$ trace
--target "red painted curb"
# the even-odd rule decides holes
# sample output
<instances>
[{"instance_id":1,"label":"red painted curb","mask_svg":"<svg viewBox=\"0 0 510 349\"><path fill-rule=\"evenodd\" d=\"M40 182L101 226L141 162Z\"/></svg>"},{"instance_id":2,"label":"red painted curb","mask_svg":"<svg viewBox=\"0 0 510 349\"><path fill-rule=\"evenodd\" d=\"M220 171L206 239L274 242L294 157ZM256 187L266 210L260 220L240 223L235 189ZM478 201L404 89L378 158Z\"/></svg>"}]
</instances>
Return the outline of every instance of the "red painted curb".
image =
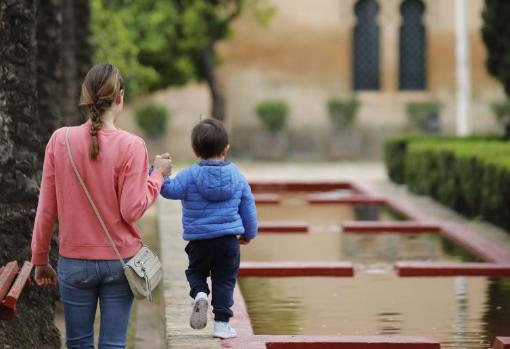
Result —
<instances>
[{"instance_id":1,"label":"red painted curb","mask_svg":"<svg viewBox=\"0 0 510 349\"><path fill-rule=\"evenodd\" d=\"M240 339L228 340L222 341L222 348L251 349L391 349L395 348L424 349L440 349L440 343L432 338L424 337L402 336L331 336L297 335L297 336L283 335L273 336L267 335L261 336L254 336L249 339Z\"/></svg>"},{"instance_id":2,"label":"red painted curb","mask_svg":"<svg viewBox=\"0 0 510 349\"><path fill-rule=\"evenodd\" d=\"M373 233L377 232L394 233L436 233L441 231L440 226L432 223L400 221L377 221L373 222L369 221L346 221L341 224L342 231L346 233Z\"/></svg>"},{"instance_id":3,"label":"red painted curb","mask_svg":"<svg viewBox=\"0 0 510 349\"><path fill-rule=\"evenodd\" d=\"M468 251L488 262L499 263L510 263L510 252L496 243L482 235L465 224L460 224L454 223L444 224L430 216L424 213L418 208L410 202L404 199L396 197L387 198L387 205L396 211L408 217L409 219L420 222L425 222L438 224L441 228L441 232L446 237L465 248ZM354 181L350 183L355 190L366 195L380 195L379 191L371 185L363 182Z\"/></svg>"},{"instance_id":4,"label":"red painted curb","mask_svg":"<svg viewBox=\"0 0 510 349\"><path fill-rule=\"evenodd\" d=\"M278 182L271 182L255 181L251 181L250 185L252 192L257 193L267 192L272 193L272 192L293 191L311 192L316 191L329 191L339 189L352 189L350 182Z\"/></svg>"},{"instance_id":5,"label":"red painted curb","mask_svg":"<svg viewBox=\"0 0 510 349\"><path fill-rule=\"evenodd\" d=\"M352 263L348 262L321 263L319 262L242 262L238 274L239 277L293 277L316 276L350 277L354 276L354 269Z\"/></svg>"},{"instance_id":6,"label":"red painted curb","mask_svg":"<svg viewBox=\"0 0 510 349\"><path fill-rule=\"evenodd\" d=\"M495 340L493 347L493 349L510 349L510 337L497 337Z\"/></svg>"},{"instance_id":7,"label":"red painted curb","mask_svg":"<svg viewBox=\"0 0 510 349\"><path fill-rule=\"evenodd\" d=\"M382 205L386 203L385 199L381 197L363 195L359 194L343 197L334 198L319 194L311 194L306 197L306 201L310 204L334 204L338 205L342 204L347 205Z\"/></svg>"},{"instance_id":8,"label":"red painted curb","mask_svg":"<svg viewBox=\"0 0 510 349\"><path fill-rule=\"evenodd\" d=\"M307 233L309 230L309 226L306 222L286 221L275 221L271 222L259 222L258 232L261 233Z\"/></svg>"},{"instance_id":9,"label":"red painted curb","mask_svg":"<svg viewBox=\"0 0 510 349\"><path fill-rule=\"evenodd\" d=\"M260 193L258 194L254 194L255 199L255 203L258 205L263 204L279 204L281 200L281 199L280 195L276 194L264 193Z\"/></svg>"},{"instance_id":10,"label":"red painted curb","mask_svg":"<svg viewBox=\"0 0 510 349\"><path fill-rule=\"evenodd\" d=\"M422 337L394 336L291 336L272 336L266 339L266 348L269 349L389 349L398 348L421 349L440 349L440 343L433 339Z\"/></svg>"},{"instance_id":11,"label":"red painted curb","mask_svg":"<svg viewBox=\"0 0 510 349\"><path fill-rule=\"evenodd\" d=\"M30 282L29 279L31 271L33 266L31 262L25 261L23 266L10 290L5 299L1 302L0 311L0 317L7 320L12 319L16 314L16 303L20 296L26 284Z\"/></svg>"},{"instance_id":12,"label":"red painted curb","mask_svg":"<svg viewBox=\"0 0 510 349\"><path fill-rule=\"evenodd\" d=\"M2 272L0 276L0 302L2 301L9 290L19 270L18 264L17 261L11 261L4 267Z\"/></svg>"},{"instance_id":13,"label":"red painted curb","mask_svg":"<svg viewBox=\"0 0 510 349\"><path fill-rule=\"evenodd\" d=\"M395 265L398 275L402 277L417 276L481 276L504 277L510 276L510 264L506 265L502 264L478 263L460 263L414 262L397 262Z\"/></svg>"}]
</instances>

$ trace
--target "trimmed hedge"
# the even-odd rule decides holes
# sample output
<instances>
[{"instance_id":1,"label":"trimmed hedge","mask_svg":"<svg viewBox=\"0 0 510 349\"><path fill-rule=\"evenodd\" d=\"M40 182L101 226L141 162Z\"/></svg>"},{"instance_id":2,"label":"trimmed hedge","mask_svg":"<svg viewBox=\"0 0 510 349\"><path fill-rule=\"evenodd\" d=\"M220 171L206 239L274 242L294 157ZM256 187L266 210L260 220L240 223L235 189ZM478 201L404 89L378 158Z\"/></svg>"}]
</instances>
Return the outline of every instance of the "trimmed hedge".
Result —
<instances>
[{"instance_id":1,"label":"trimmed hedge","mask_svg":"<svg viewBox=\"0 0 510 349\"><path fill-rule=\"evenodd\" d=\"M483 136L466 139L428 138L423 137L419 139L407 137L405 142L403 138L398 141L394 139L387 142L385 150L394 152L390 154L386 153L388 171L392 180L396 179L401 183L406 183L410 190L418 194L430 196L444 204L467 216L480 218L510 230L510 143L498 141Z\"/></svg>"}]
</instances>

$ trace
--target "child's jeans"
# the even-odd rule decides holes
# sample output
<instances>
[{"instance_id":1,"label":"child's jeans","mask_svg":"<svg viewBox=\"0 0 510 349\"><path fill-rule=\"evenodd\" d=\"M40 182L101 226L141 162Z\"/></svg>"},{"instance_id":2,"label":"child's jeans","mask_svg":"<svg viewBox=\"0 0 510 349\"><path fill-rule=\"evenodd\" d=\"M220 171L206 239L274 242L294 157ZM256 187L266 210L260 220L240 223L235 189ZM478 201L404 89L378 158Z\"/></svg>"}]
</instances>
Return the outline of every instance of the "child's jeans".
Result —
<instances>
[{"instance_id":1,"label":"child's jeans","mask_svg":"<svg viewBox=\"0 0 510 349\"><path fill-rule=\"evenodd\" d=\"M201 240L190 241L185 249L189 259L189 266L186 271L186 275L191 288L190 295L193 299L198 292L210 293L206 279L210 274L212 283L212 301L213 311L216 321L228 322L234 313L230 309L233 304L233 292L235 287L237 272L239 268L240 258L240 246L237 237L233 235L228 235L217 238Z\"/></svg>"},{"instance_id":2,"label":"child's jeans","mask_svg":"<svg viewBox=\"0 0 510 349\"><path fill-rule=\"evenodd\" d=\"M64 309L66 332L66 348L94 348L94 323L98 299L99 299L101 317L100 322L99 349L125 348L126 344L127 331L133 297L132 293L124 273L122 265L119 260L87 260L67 258L60 256L58 263L58 276L61 299Z\"/></svg>"}]
</instances>

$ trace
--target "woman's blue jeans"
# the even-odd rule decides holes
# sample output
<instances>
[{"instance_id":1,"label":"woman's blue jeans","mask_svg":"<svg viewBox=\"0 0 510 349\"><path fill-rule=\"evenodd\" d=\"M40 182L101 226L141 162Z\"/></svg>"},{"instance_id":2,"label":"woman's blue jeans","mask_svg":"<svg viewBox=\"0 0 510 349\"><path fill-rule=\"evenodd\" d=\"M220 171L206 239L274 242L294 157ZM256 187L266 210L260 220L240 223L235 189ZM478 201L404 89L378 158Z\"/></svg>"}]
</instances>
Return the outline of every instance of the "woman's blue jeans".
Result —
<instances>
[{"instance_id":1,"label":"woman's blue jeans","mask_svg":"<svg viewBox=\"0 0 510 349\"><path fill-rule=\"evenodd\" d=\"M117 260L87 260L67 258L60 255L58 262L58 276L61 299L64 309L66 332L66 347L72 349L94 348L94 323L98 300L100 308L100 320L99 349L125 348L128 324L133 300L133 295L123 271L122 264Z\"/></svg>"}]
</instances>

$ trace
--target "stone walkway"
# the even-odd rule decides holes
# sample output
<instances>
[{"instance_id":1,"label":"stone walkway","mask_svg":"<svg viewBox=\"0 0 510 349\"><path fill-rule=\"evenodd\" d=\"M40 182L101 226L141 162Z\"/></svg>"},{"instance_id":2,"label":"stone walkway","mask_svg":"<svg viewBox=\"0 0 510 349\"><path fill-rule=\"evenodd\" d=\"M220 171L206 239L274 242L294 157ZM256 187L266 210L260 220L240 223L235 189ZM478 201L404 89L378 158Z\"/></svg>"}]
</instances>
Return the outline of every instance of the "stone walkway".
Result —
<instances>
[{"instance_id":1,"label":"stone walkway","mask_svg":"<svg viewBox=\"0 0 510 349\"><path fill-rule=\"evenodd\" d=\"M373 183L384 195L393 196L400 196L420 207L423 212L442 220L454 222L466 223L483 234L510 249L510 234L489 224L470 221L428 198L416 196L407 192L404 187L399 187L387 181L383 163L359 163L353 162L331 163L261 163L237 162L239 167L249 180L272 181L339 181L346 180L367 181ZM206 329L199 331L192 330L189 326L189 317L191 309L191 300L188 295L188 286L184 273L187 266L187 259L184 251L185 243L182 239L181 212L180 202L167 200L160 198L158 202L161 251L165 271L164 286L164 294L167 348L184 349L195 349L222 348L219 341L211 337L212 329L210 320Z\"/></svg>"}]
</instances>

